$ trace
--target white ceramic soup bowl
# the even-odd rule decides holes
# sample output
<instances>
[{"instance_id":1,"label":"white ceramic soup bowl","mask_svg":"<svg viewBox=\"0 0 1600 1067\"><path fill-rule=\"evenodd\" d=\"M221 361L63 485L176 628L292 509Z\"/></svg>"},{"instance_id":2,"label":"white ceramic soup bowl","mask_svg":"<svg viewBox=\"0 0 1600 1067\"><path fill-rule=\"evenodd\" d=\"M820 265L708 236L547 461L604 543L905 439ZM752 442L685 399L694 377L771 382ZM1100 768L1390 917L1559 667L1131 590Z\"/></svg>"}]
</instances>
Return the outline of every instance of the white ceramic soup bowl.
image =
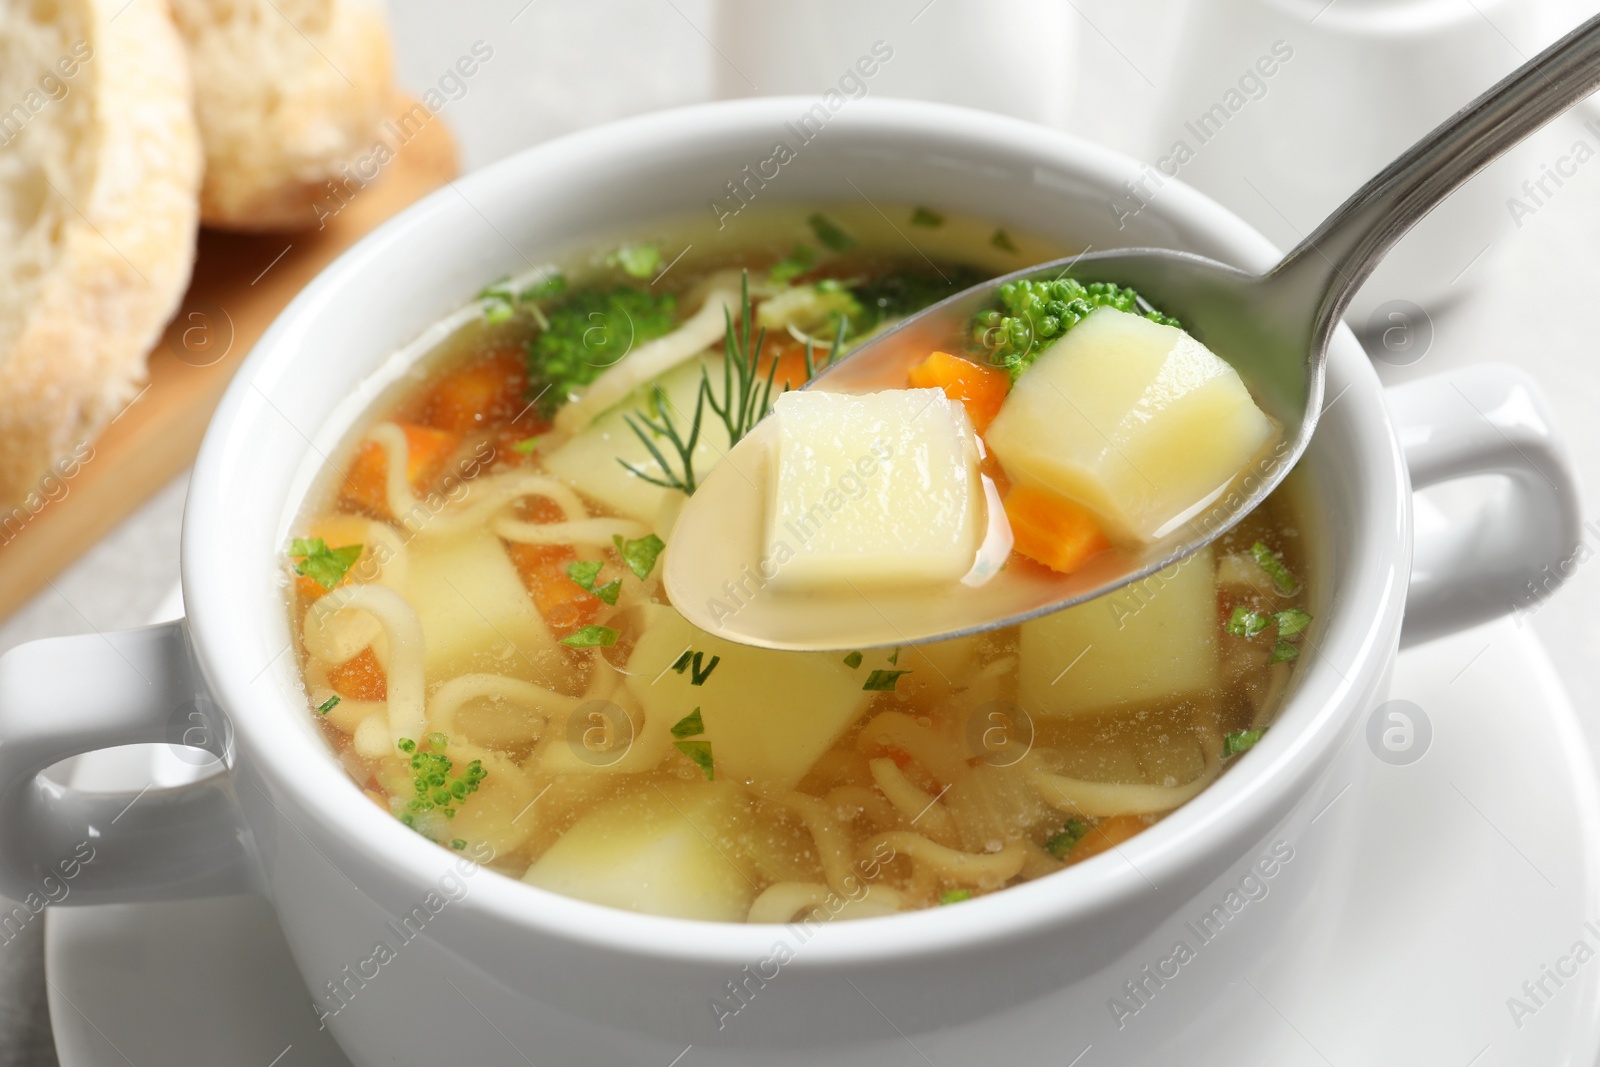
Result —
<instances>
[{"instance_id":1,"label":"white ceramic soup bowl","mask_svg":"<svg viewBox=\"0 0 1600 1067\"><path fill-rule=\"evenodd\" d=\"M1307 461L1316 491L1307 524L1317 624L1276 727L1208 791L1120 849L1045 878L958 906L880 919L792 927L707 924L625 913L546 893L488 871L426 841L365 799L325 744L300 688L282 586L281 551L316 470L355 416L380 364L491 281L580 238L723 202L728 186L790 142L795 156L751 194L775 202L894 201L964 212L1079 245L1174 245L1254 269L1272 264L1278 252L1240 220L1175 181L1120 231L1110 198L1140 172L1134 161L1047 130L975 111L893 101L849 101L804 145L787 126L816 102L792 97L711 105L633 119L540 146L443 189L365 239L302 293L252 352L220 407L193 474L182 547L187 620L135 631L35 642L0 659L0 892L83 903L256 891L272 900L318 1013L356 1063L670 1064L692 1044L692 1064L919 1062L907 1044L945 1062L970 1062L1001 1049L1010 1063L1063 1063L1092 1043L1096 1062L1148 1062L1201 1022L1218 978L1254 959L1311 952L1341 855L1339 808L1326 808L1336 761L1370 757L1361 744L1340 748L1381 697L1403 627L1420 639L1508 610L1577 543L1576 480L1537 391L1514 370L1489 368L1384 393L1354 337L1341 330L1331 349L1327 410ZM55 761L94 748L149 741L186 743L226 754L227 772L195 785L134 796L81 795L39 775ZM1511 493L1445 537L1412 548L1412 486L1487 472L1509 475ZM1257 907L1269 891L1291 906ZM1204 934L1231 925L1218 948Z\"/></svg>"}]
</instances>

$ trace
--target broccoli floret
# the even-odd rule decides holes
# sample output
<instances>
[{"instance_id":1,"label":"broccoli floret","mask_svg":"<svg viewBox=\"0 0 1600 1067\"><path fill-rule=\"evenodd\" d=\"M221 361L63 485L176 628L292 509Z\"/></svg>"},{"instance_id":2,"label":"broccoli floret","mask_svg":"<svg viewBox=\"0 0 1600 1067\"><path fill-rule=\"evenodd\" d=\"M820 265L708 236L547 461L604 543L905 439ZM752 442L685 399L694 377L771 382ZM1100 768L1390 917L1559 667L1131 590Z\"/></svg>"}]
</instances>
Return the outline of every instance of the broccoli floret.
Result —
<instances>
[{"instance_id":1,"label":"broccoli floret","mask_svg":"<svg viewBox=\"0 0 1600 1067\"><path fill-rule=\"evenodd\" d=\"M978 284L991 276L978 269L963 267L944 267L941 272L930 270L915 270L880 276L853 286L851 290L866 312L866 316L859 324L852 320L852 331L856 333L866 332L886 321L892 322L910 315L959 292Z\"/></svg>"},{"instance_id":2,"label":"broccoli floret","mask_svg":"<svg viewBox=\"0 0 1600 1067\"><path fill-rule=\"evenodd\" d=\"M636 346L672 331L678 300L671 292L656 295L637 288L622 286L607 290L578 291L547 312L548 324L527 346L530 397L538 397L542 411L548 415L567 400L573 390L589 384Z\"/></svg>"},{"instance_id":3,"label":"broccoli floret","mask_svg":"<svg viewBox=\"0 0 1600 1067\"><path fill-rule=\"evenodd\" d=\"M1043 281L1024 280L1001 285L999 296L1003 310L986 310L973 317L972 334L974 342L987 350L993 363L1007 370L1014 381L1032 363L1048 341L1059 338L1099 307L1109 307L1132 314L1138 314L1164 325L1182 327L1178 321L1149 307L1134 290L1105 282L1082 283L1068 278Z\"/></svg>"}]
</instances>

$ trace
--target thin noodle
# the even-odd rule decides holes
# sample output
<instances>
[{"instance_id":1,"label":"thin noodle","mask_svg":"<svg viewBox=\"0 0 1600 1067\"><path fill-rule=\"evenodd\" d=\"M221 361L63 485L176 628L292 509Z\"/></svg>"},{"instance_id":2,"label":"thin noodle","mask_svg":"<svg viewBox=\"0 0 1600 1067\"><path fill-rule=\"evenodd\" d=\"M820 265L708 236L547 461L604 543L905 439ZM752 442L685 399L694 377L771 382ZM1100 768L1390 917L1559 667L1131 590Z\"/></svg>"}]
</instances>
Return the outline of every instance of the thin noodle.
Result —
<instances>
[{"instance_id":1,"label":"thin noodle","mask_svg":"<svg viewBox=\"0 0 1600 1067\"><path fill-rule=\"evenodd\" d=\"M783 924L790 922L802 913L809 913L820 906L833 892L828 886L820 883L779 882L771 885L761 892L752 903L746 917L746 922Z\"/></svg>"},{"instance_id":2,"label":"thin noodle","mask_svg":"<svg viewBox=\"0 0 1600 1067\"><path fill-rule=\"evenodd\" d=\"M880 793L868 787L859 785L840 785L826 793L826 801L838 819L848 822L862 815L879 828L888 828L897 826L900 820L897 811ZM846 809L859 809L857 814L846 814Z\"/></svg>"},{"instance_id":3,"label":"thin noodle","mask_svg":"<svg viewBox=\"0 0 1600 1067\"><path fill-rule=\"evenodd\" d=\"M1107 817L1117 815L1154 815L1170 811L1196 796L1220 773L1222 763L1207 751L1204 770L1190 782L1177 786L1094 782L1040 770L1035 772L1035 783L1043 800L1059 810L1090 817Z\"/></svg>"},{"instance_id":4,"label":"thin noodle","mask_svg":"<svg viewBox=\"0 0 1600 1067\"><path fill-rule=\"evenodd\" d=\"M303 632L308 636L328 626L328 617L347 608L369 613L379 621L387 639L390 655L386 678L387 694L387 718L392 742L406 737L415 740L423 736L425 720L424 689L424 637L419 619L405 598L391 589L373 585L357 585L338 588L314 603L307 613Z\"/></svg>"},{"instance_id":5,"label":"thin noodle","mask_svg":"<svg viewBox=\"0 0 1600 1067\"><path fill-rule=\"evenodd\" d=\"M594 672L597 683L564 714L552 716L534 759L539 772L547 774L598 774L607 775L644 772L654 769L668 754L671 745L670 724L665 717L647 715L638 707L624 707L619 701L625 695L614 688L613 673L598 670ZM611 731L616 729L619 710L633 731L632 736L608 743L622 746L621 754L616 754L615 749L589 750L584 741L593 730ZM602 706L584 712L584 722L573 723L572 717L592 702L599 702Z\"/></svg>"},{"instance_id":6,"label":"thin noodle","mask_svg":"<svg viewBox=\"0 0 1600 1067\"><path fill-rule=\"evenodd\" d=\"M588 512L580 497L564 483L545 476L519 471L479 478L467 484L468 494L462 501L437 513L416 533L430 537L446 536L472 531L483 527L503 509L524 497L537 496L551 501L561 512L565 520L588 518Z\"/></svg>"},{"instance_id":7,"label":"thin noodle","mask_svg":"<svg viewBox=\"0 0 1600 1067\"><path fill-rule=\"evenodd\" d=\"M906 909L905 895L889 887L878 885L864 886L857 897L842 896L823 884L811 882L777 882L764 889L752 903L746 917L746 922L783 924L798 920L852 918L889 914Z\"/></svg>"},{"instance_id":8,"label":"thin noodle","mask_svg":"<svg viewBox=\"0 0 1600 1067\"><path fill-rule=\"evenodd\" d=\"M379 446L385 454L386 469L385 498L390 513L405 523L419 504L409 484L409 444L401 427L392 422L383 422L372 427L367 434L368 439Z\"/></svg>"},{"instance_id":9,"label":"thin noodle","mask_svg":"<svg viewBox=\"0 0 1600 1067\"><path fill-rule=\"evenodd\" d=\"M965 758L957 746L931 729L920 725L914 718L904 712L888 711L875 716L863 729L858 740L858 748L879 745L895 747L907 752L942 784L949 785L965 775L968 769Z\"/></svg>"},{"instance_id":10,"label":"thin noodle","mask_svg":"<svg viewBox=\"0 0 1600 1067\"><path fill-rule=\"evenodd\" d=\"M880 846L886 845L899 855L907 856L916 864L927 868L944 880L987 889L998 888L1018 874L1026 861L1026 852L1020 843L1014 842L993 853L968 853L944 846L922 834L905 831L888 831L862 844L863 854L875 853Z\"/></svg>"},{"instance_id":11,"label":"thin noodle","mask_svg":"<svg viewBox=\"0 0 1600 1067\"><path fill-rule=\"evenodd\" d=\"M383 638L383 625L374 615L355 611L344 612L341 602L334 602L331 594L318 598L307 610L302 623L302 640L315 667L332 667L345 662Z\"/></svg>"},{"instance_id":12,"label":"thin noodle","mask_svg":"<svg viewBox=\"0 0 1600 1067\"><path fill-rule=\"evenodd\" d=\"M941 844L952 846L958 842L958 836L949 812L939 804L937 797L929 796L910 782L892 759L880 758L869 761L869 769L880 791L909 824L915 826Z\"/></svg>"},{"instance_id":13,"label":"thin noodle","mask_svg":"<svg viewBox=\"0 0 1600 1067\"><path fill-rule=\"evenodd\" d=\"M428 700L427 716L430 729L448 735L456 734L456 713L466 704L475 700L489 700L535 711L542 727L554 715L567 716L582 700L578 698L558 693L526 681L502 675L483 673L459 675L439 686ZM534 742L540 735L540 728L535 728L525 739Z\"/></svg>"},{"instance_id":14,"label":"thin noodle","mask_svg":"<svg viewBox=\"0 0 1600 1067\"><path fill-rule=\"evenodd\" d=\"M813 838L824 874L829 884L836 892L847 893L855 877L853 871L853 850L851 837L835 820L824 802L817 798L796 792L791 792L782 798L781 802L798 816Z\"/></svg>"},{"instance_id":15,"label":"thin noodle","mask_svg":"<svg viewBox=\"0 0 1600 1067\"><path fill-rule=\"evenodd\" d=\"M641 537L649 531L644 524L628 519L601 517L550 523L533 523L504 516L493 519L489 524L494 533L508 541L544 545L576 544L581 545L611 545L613 536L623 536L626 540Z\"/></svg>"}]
</instances>

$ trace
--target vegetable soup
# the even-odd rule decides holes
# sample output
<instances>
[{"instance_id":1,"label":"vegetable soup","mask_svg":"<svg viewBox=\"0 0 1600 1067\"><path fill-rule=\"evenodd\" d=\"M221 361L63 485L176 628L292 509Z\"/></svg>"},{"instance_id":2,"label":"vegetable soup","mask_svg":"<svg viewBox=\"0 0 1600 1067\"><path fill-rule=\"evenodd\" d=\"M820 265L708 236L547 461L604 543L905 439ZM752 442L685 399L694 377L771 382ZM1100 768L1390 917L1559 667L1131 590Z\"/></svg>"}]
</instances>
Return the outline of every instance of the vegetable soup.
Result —
<instances>
[{"instance_id":1,"label":"vegetable soup","mask_svg":"<svg viewBox=\"0 0 1600 1067\"><path fill-rule=\"evenodd\" d=\"M732 643L690 625L667 600L660 580L679 508L728 448L776 408L787 432L836 433L826 411L810 432L795 389L858 342L972 283L1065 252L1025 235L917 206L829 207L764 211L724 233L663 226L491 285L353 431L300 516L284 560L310 712L365 795L418 833L534 886L610 906L661 915L742 923L863 917L958 903L1078 864L1126 842L1202 791L1260 738L1282 702L1308 629L1304 559L1294 503L1299 475L1219 541L1169 570L1102 598L1016 626L929 645L819 653L776 652ZM1037 430L1008 408L1061 345L1180 328L1126 290L1092 285L1010 293L974 330L1003 342L920 358L904 388L950 399L950 419L980 447L974 467L1002 499L1013 542L1000 567L1069 570L1154 521L1135 489L1111 487L1105 502L1031 473ZM961 576L960 560L852 550L878 532L845 524L832 537L846 575L863 580Z\"/></svg>"}]
</instances>

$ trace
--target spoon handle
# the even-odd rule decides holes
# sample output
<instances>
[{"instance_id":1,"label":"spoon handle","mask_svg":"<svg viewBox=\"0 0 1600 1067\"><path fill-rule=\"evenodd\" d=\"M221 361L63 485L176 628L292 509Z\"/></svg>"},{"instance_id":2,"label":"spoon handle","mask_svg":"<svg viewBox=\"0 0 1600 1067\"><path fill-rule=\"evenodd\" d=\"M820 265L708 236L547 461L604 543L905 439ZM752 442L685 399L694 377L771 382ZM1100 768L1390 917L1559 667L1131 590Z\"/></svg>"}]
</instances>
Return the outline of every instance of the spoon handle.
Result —
<instances>
[{"instance_id":1,"label":"spoon handle","mask_svg":"<svg viewBox=\"0 0 1600 1067\"><path fill-rule=\"evenodd\" d=\"M1433 208L1489 163L1600 87L1600 16L1595 16L1526 63L1425 136L1348 199L1266 276L1266 283L1292 292L1299 307L1316 308L1310 325L1313 339L1319 343L1334 328L1353 294L1392 245ZM1314 342L1312 352L1322 351L1322 345Z\"/></svg>"}]
</instances>

